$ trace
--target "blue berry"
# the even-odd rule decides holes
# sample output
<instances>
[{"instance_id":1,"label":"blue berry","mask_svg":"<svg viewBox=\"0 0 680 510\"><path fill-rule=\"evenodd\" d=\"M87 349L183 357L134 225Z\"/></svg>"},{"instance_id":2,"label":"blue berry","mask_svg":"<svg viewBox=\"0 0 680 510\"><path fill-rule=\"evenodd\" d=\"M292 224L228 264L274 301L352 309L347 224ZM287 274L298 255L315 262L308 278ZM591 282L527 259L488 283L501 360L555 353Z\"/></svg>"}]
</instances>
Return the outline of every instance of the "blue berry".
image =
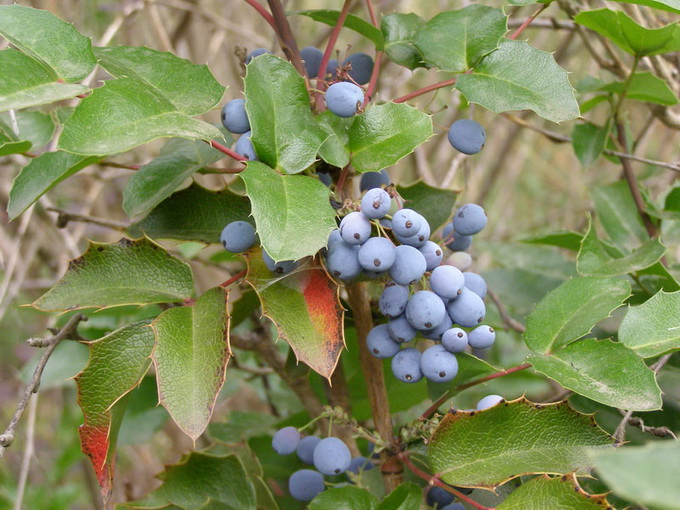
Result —
<instances>
[{"instance_id":1,"label":"blue berry","mask_svg":"<svg viewBox=\"0 0 680 510\"><path fill-rule=\"evenodd\" d=\"M224 127L233 134L243 134L250 130L250 125L246 110L245 109L245 99L234 99L225 104L221 112L221 120Z\"/></svg>"},{"instance_id":2,"label":"blue berry","mask_svg":"<svg viewBox=\"0 0 680 510\"><path fill-rule=\"evenodd\" d=\"M406 287L393 283L386 286L379 300L379 308L384 317L391 318L397 317L404 312L409 296L409 291Z\"/></svg>"},{"instance_id":3,"label":"blue berry","mask_svg":"<svg viewBox=\"0 0 680 510\"><path fill-rule=\"evenodd\" d=\"M329 187L333 184L332 178L329 173L321 172L317 172L317 175L319 179L322 183L328 187Z\"/></svg>"},{"instance_id":4,"label":"blue berry","mask_svg":"<svg viewBox=\"0 0 680 510\"><path fill-rule=\"evenodd\" d=\"M420 251L410 246L402 245L395 248L395 260L389 271L390 277L397 283L401 285L409 285L418 281L425 273L427 264L425 258Z\"/></svg>"},{"instance_id":5,"label":"blue berry","mask_svg":"<svg viewBox=\"0 0 680 510\"><path fill-rule=\"evenodd\" d=\"M397 211L392 218L392 227L395 234L405 238L416 235L420 230L421 224L424 220L424 218L414 210L405 208Z\"/></svg>"},{"instance_id":6,"label":"blue berry","mask_svg":"<svg viewBox=\"0 0 680 510\"><path fill-rule=\"evenodd\" d=\"M428 241L430 234L430 228L429 224L425 219L421 217L421 224L420 228L416 234L408 237L405 237L395 233L395 236L402 244L412 246L418 248L423 247Z\"/></svg>"},{"instance_id":7,"label":"blue berry","mask_svg":"<svg viewBox=\"0 0 680 510\"><path fill-rule=\"evenodd\" d=\"M357 245L362 244L370 237L371 231L371 224L368 218L361 212L352 212L343 218L340 224L340 230L343 240L350 245Z\"/></svg>"},{"instance_id":8,"label":"blue berry","mask_svg":"<svg viewBox=\"0 0 680 510\"><path fill-rule=\"evenodd\" d=\"M405 314L406 317L413 327L419 330L428 330L436 327L442 323L446 314L446 307L441 298L434 293L429 291L417 291L410 299L406 307Z\"/></svg>"},{"instance_id":9,"label":"blue berry","mask_svg":"<svg viewBox=\"0 0 680 510\"><path fill-rule=\"evenodd\" d=\"M402 343L409 342L415 338L418 333L403 315L389 321L387 325L388 332L391 338L397 342Z\"/></svg>"},{"instance_id":10,"label":"blue berry","mask_svg":"<svg viewBox=\"0 0 680 510\"><path fill-rule=\"evenodd\" d=\"M391 204L391 199L388 193L382 189L378 188L374 188L367 191L361 201L361 210L364 215L371 219L379 219L384 217L389 211Z\"/></svg>"},{"instance_id":11,"label":"blue berry","mask_svg":"<svg viewBox=\"0 0 680 510\"><path fill-rule=\"evenodd\" d=\"M458 363L455 355L448 351L441 344L437 344L430 347L423 352L421 356L421 370L426 378L434 382L447 382L452 380L458 372Z\"/></svg>"},{"instance_id":12,"label":"blue berry","mask_svg":"<svg viewBox=\"0 0 680 510\"><path fill-rule=\"evenodd\" d=\"M476 294L482 299L486 296L487 290L487 285L483 277L476 273L470 272L465 272L463 273L465 280L465 287Z\"/></svg>"},{"instance_id":13,"label":"blue berry","mask_svg":"<svg viewBox=\"0 0 680 510\"><path fill-rule=\"evenodd\" d=\"M361 273L362 269L358 259L359 246L350 245L341 240L334 243L329 249L326 261L327 268L330 274L335 278L346 281L355 278Z\"/></svg>"},{"instance_id":14,"label":"blue berry","mask_svg":"<svg viewBox=\"0 0 680 510\"><path fill-rule=\"evenodd\" d=\"M488 395L480 400L477 405L477 410L482 410L487 409L496 405L504 400L503 396L495 395Z\"/></svg>"},{"instance_id":15,"label":"blue berry","mask_svg":"<svg viewBox=\"0 0 680 510\"><path fill-rule=\"evenodd\" d=\"M245 63L248 64L252 61L252 59L264 54L270 54L272 53L268 50L264 48L257 48L252 51L247 57Z\"/></svg>"},{"instance_id":16,"label":"blue berry","mask_svg":"<svg viewBox=\"0 0 680 510\"><path fill-rule=\"evenodd\" d=\"M441 262L443 257L443 253L442 249L439 245L432 241L428 240L425 244L418 249L424 256L427 264L426 268L428 271L432 271L439 266Z\"/></svg>"},{"instance_id":17,"label":"blue berry","mask_svg":"<svg viewBox=\"0 0 680 510\"><path fill-rule=\"evenodd\" d=\"M299 265L296 261L283 261L275 262L268 254L264 249L262 252L262 256L266 266L272 272L280 275L289 273Z\"/></svg>"},{"instance_id":18,"label":"blue berry","mask_svg":"<svg viewBox=\"0 0 680 510\"><path fill-rule=\"evenodd\" d=\"M304 66L308 77L313 78L317 76L319 71L320 65L323 58L323 52L317 48L309 46L304 48L300 51L300 55L304 61Z\"/></svg>"},{"instance_id":19,"label":"blue berry","mask_svg":"<svg viewBox=\"0 0 680 510\"><path fill-rule=\"evenodd\" d=\"M426 499L428 505L435 508L441 509L445 506L453 502L454 497L451 493L440 487L434 486L430 488L427 494Z\"/></svg>"},{"instance_id":20,"label":"blue berry","mask_svg":"<svg viewBox=\"0 0 680 510\"><path fill-rule=\"evenodd\" d=\"M226 225L222 231L220 238L221 243L226 250L235 253L241 253L246 251L252 247L255 243L256 239L255 229L249 223L242 221L235 221Z\"/></svg>"},{"instance_id":21,"label":"blue berry","mask_svg":"<svg viewBox=\"0 0 680 510\"><path fill-rule=\"evenodd\" d=\"M299 501L312 501L317 495L325 490L324 478L322 474L316 471L308 469L303 469L297 471L290 476L288 484L290 493L293 498Z\"/></svg>"},{"instance_id":22,"label":"blue berry","mask_svg":"<svg viewBox=\"0 0 680 510\"><path fill-rule=\"evenodd\" d=\"M474 327L481 323L485 316L486 311L484 303L480 297L468 289L464 288L462 292L457 298L450 301L447 306L448 312L453 322L463 327Z\"/></svg>"},{"instance_id":23,"label":"blue berry","mask_svg":"<svg viewBox=\"0 0 680 510\"><path fill-rule=\"evenodd\" d=\"M338 59L330 59L327 65L326 72L327 76L329 74L331 75L331 79L333 79L337 78L337 73L339 65L339 63Z\"/></svg>"},{"instance_id":24,"label":"blue berry","mask_svg":"<svg viewBox=\"0 0 680 510\"><path fill-rule=\"evenodd\" d=\"M450 223L443 229L442 237L449 249L453 251L464 251L468 249L472 242L472 236L461 235L454 230L452 222Z\"/></svg>"},{"instance_id":25,"label":"blue berry","mask_svg":"<svg viewBox=\"0 0 680 510\"><path fill-rule=\"evenodd\" d=\"M358 475L360 471L367 471L372 469L375 467L371 461L365 457L361 456L357 456L352 459L349 466L346 471L351 472Z\"/></svg>"},{"instance_id":26,"label":"blue berry","mask_svg":"<svg viewBox=\"0 0 680 510\"><path fill-rule=\"evenodd\" d=\"M320 473L327 475L334 475L342 473L349 467L351 460L351 454L345 443L340 439L333 437L328 437L320 441L314 450L313 458L315 466Z\"/></svg>"},{"instance_id":27,"label":"blue berry","mask_svg":"<svg viewBox=\"0 0 680 510\"><path fill-rule=\"evenodd\" d=\"M384 359L392 357L399 351L400 347L399 343L393 339L390 336L387 324L381 324L372 328L369 332L366 339L367 348L372 355L380 359Z\"/></svg>"},{"instance_id":28,"label":"blue berry","mask_svg":"<svg viewBox=\"0 0 680 510\"><path fill-rule=\"evenodd\" d=\"M485 129L478 123L472 120L466 119L462 119L453 123L448 132L448 139L451 145L457 150L465 154L471 155L480 152L484 146L486 137Z\"/></svg>"},{"instance_id":29,"label":"blue berry","mask_svg":"<svg viewBox=\"0 0 680 510\"><path fill-rule=\"evenodd\" d=\"M379 172L367 172L362 174L360 180L360 189L362 192L371 189L389 185L390 183L390 179L387 171L383 169Z\"/></svg>"},{"instance_id":30,"label":"blue berry","mask_svg":"<svg viewBox=\"0 0 680 510\"><path fill-rule=\"evenodd\" d=\"M300 435L296 427L288 426L277 431L274 435L272 441L272 447L279 455L287 455L295 452L300 441Z\"/></svg>"},{"instance_id":31,"label":"blue berry","mask_svg":"<svg viewBox=\"0 0 680 510\"><path fill-rule=\"evenodd\" d=\"M487 216L483 208L476 204L471 203L463 206L458 210L452 221L453 227L456 232L462 235L474 235L478 233L486 226L487 220Z\"/></svg>"},{"instance_id":32,"label":"blue berry","mask_svg":"<svg viewBox=\"0 0 680 510\"><path fill-rule=\"evenodd\" d=\"M452 327L453 323L447 312L445 314L444 320L440 324L440 325L432 329L422 331L422 335L426 338L437 341L441 340L443 333Z\"/></svg>"},{"instance_id":33,"label":"blue berry","mask_svg":"<svg viewBox=\"0 0 680 510\"><path fill-rule=\"evenodd\" d=\"M344 67L351 63L351 70L348 71L348 75L357 83L361 85L367 84L370 80L374 65L372 57L365 53L361 52L358 52L351 55L344 60L342 66Z\"/></svg>"},{"instance_id":34,"label":"blue berry","mask_svg":"<svg viewBox=\"0 0 680 510\"><path fill-rule=\"evenodd\" d=\"M493 328L485 324L474 329L468 333L468 342L471 347L479 349L485 349L491 347L495 340L495 332Z\"/></svg>"},{"instance_id":35,"label":"blue berry","mask_svg":"<svg viewBox=\"0 0 680 510\"><path fill-rule=\"evenodd\" d=\"M391 366L393 374L396 378L404 382L411 383L415 383L422 379L423 376L420 365L421 352L414 348L407 348L399 351L392 359Z\"/></svg>"},{"instance_id":36,"label":"blue berry","mask_svg":"<svg viewBox=\"0 0 680 510\"><path fill-rule=\"evenodd\" d=\"M462 272L454 266L445 265L435 268L432 272L430 278L430 286L432 290L443 299L453 299L457 297L461 294L465 282L465 278Z\"/></svg>"},{"instance_id":37,"label":"blue berry","mask_svg":"<svg viewBox=\"0 0 680 510\"><path fill-rule=\"evenodd\" d=\"M234 148L235 152L251 161L257 160L257 155L254 147L251 141L252 131L247 131L246 133L242 134L236 142Z\"/></svg>"},{"instance_id":38,"label":"blue berry","mask_svg":"<svg viewBox=\"0 0 680 510\"><path fill-rule=\"evenodd\" d=\"M354 116L364 101L364 93L362 89L353 83L345 82L338 82L330 86L326 92L326 103L329 110L340 117L347 118Z\"/></svg>"},{"instance_id":39,"label":"blue berry","mask_svg":"<svg viewBox=\"0 0 680 510\"><path fill-rule=\"evenodd\" d=\"M334 247L337 243L342 241L342 237L340 232L339 229L334 229L329 235L329 236L327 244L327 249L330 250Z\"/></svg>"},{"instance_id":40,"label":"blue berry","mask_svg":"<svg viewBox=\"0 0 680 510\"><path fill-rule=\"evenodd\" d=\"M442 336L442 344L447 351L454 353L464 352L468 346L468 335L463 329L456 327L444 332Z\"/></svg>"},{"instance_id":41,"label":"blue berry","mask_svg":"<svg viewBox=\"0 0 680 510\"><path fill-rule=\"evenodd\" d=\"M358 253L359 262L366 271L381 272L387 271L393 265L395 258L395 247L389 239L382 237L372 237L362 244Z\"/></svg>"},{"instance_id":42,"label":"blue berry","mask_svg":"<svg viewBox=\"0 0 680 510\"><path fill-rule=\"evenodd\" d=\"M297 454L301 461L312 466L313 462L313 454L314 450L317 445L321 440L321 438L314 436L307 436L300 440L296 450Z\"/></svg>"}]
</instances>

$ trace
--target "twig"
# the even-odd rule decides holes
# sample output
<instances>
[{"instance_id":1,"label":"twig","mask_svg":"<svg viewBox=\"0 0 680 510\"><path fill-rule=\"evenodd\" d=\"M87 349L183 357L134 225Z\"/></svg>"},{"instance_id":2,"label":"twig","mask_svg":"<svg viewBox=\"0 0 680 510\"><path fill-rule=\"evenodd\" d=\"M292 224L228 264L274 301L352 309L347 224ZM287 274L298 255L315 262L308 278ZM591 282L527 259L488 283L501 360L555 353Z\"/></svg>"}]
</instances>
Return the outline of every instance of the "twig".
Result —
<instances>
[{"instance_id":1,"label":"twig","mask_svg":"<svg viewBox=\"0 0 680 510\"><path fill-rule=\"evenodd\" d=\"M148 2L147 7L148 13L157 36L164 51L174 53L174 49L169 34L161 17L157 5L153 2Z\"/></svg>"},{"instance_id":2,"label":"twig","mask_svg":"<svg viewBox=\"0 0 680 510\"><path fill-rule=\"evenodd\" d=\"M487 289L487 293L496 307L503 322L506 327L515 331L519 333L523 333L526 331L526 327L522 324L510 316L498 297L491 289Z\"/></svg>"},{"instance_id":3,"label":"twig","mask_svg":"<svg viewBox=\"0 0 680 510\"><path fill-rule=\"evenodd\" d=\"M394 103L402 103L431 91L450 86L455 84L458 78L452 78L452 79L440 82L427 86L405 95L393 100Z\"/></svg>"},{"instance_id":4,"label":"twig","mask_svg":"<svg viewBox=\"0 0 680 510\"><path fill-rule=\"evenodd\" d=\"M49 207L45 210L52 212L58 213L56 224L58 228L63 228L70 222L79 222L96 224L96 225L121 231L125 231L129 226L127 223L90 216L82 215L69 212L58 208Z\"/></svg>"},{"instance_id":5,"label":"twig","mask_svg":"<svg viewBox=\"0 0 680 510\"><path fill-rule=\"evenodd\" d=\"M340 12L337 22L332 31L321 61L317 77L317 88L322 91L325 90L325 83L326 69L338 38L341 29L344 23L353 0L345 0L341 11ZM321 99L321 93L317 93L317 111L323 108L324 103Z\"/></svg>"},{"instance_id":6,"label":"twig","mask_svg":"<svg viewBox=\"0 0 680 510\"><path fill-rule=\"evenodd\" d=\"M238 161L244 162L248 162L248 159L216 141L212 140L213 141L205 141L210 145L217 150L225 154Z\"/></svg>"},{"instance_id":7,"label":"twig","mask_svg":"<svg viewBox=\"0 0 680 510\"><path fill-rule=\"evenodd\" d=\"M258 376L265 376L273 373L275 371L270 367L264 367L244 365L240 364L236 358L232 359L233 368Z\"/></svg>"},{"instance_id":8,"label":"twig","mask_svg":"<svg viewBox=\"0 0 680 510\"><path fill-rule=\"evenodd\" d=\"M268 12L267 12L265 8L255 0L245 0L248 4L254 8L271 27L276 31L276 27L273 16Z\"/></svg>"},{"instance_id":9,"label":"twig","mask_svg":"<svg viewBox=\"0 0 680 510\"><path fill-rule=\"evenodd\" d=\"M518 27L509 37L509 39L514 40L520 35L548 6L549 4L545 3L547 4L543 4Z\"/></svg>"},{"instance_id":10,"label":"twig","mask_svg":"<svg viewBox=\"0 0 680 510\"><path fill-rule=\"evenodd\" d=\"M34 438L36 415L38 400L38 393L34 398L29 401L28 413L26 433L26 443L21 462L21 468L15 501L14 510L21 510L32 457L34 453L35 447Z\"/></svg>"},{"instance_id":11,"label":"twig","mask_svg":"<svg viewBox=\"0 0 680 510\"><path fill-rule=\"evenodd\" d=\"M240 279L246 275L247 271L248 270L244 269L230 278L224 282L220 284L220 287L226 288L227 287Z\"/></svg>"},{"instance_id":12,"label":"twig","mask_svg":"<svg viewBox=\"0 0 680 510\"><path fill-rule=\"evenodd\" d=\"M292 30L282 4L280 0L267 0L275 22L275 31L279 40L280 46L287 57L301 76L306 76L306 72L295 36Z\"/></svg>"},{"instance_id":13,"label":"twig","mask_svg":"<svg viewBox=\"0 0 680 510\"><path fill-rule=\"evenodd\" d=\"M380 72L380 68L382 61L383 52L379 51L376 54L374 66L369 82L365 95L363 106L364 109L372 98L377 85L377 81Z\"/></svg>"},{"instance_id":14,"label":"twig","mask_svg":"<svg viewBox=\"0 0 680 510\"><path fill-rule=\"evenodd\" d=\"M373 0L366 0L366 6L369 13L369 16L371 20L371 22L376 28L380 28L377 19L372 1Z\"/></svg>"}]
</instances>

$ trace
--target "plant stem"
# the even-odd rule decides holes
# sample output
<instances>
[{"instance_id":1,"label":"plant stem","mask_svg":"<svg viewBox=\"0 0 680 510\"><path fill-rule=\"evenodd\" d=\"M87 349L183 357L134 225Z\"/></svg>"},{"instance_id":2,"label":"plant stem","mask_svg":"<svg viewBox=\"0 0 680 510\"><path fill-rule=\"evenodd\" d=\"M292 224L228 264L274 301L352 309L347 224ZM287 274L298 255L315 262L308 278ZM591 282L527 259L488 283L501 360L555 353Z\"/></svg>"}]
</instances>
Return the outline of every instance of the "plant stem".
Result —
<instances>
[{"instance_id":1,"label":"plant stem","mask_svg":"<svg viewBox=\"0 0 680 510\"><path fill-rule=\"evenodd\" d=\"M267 0L269 6L274 20L274 28L279 40L280 45L283 51L301 76L306 76L305 68L301 58L300 51L286 15L282 4L280 0Z\"/></svg>"},{"instance_id":2,"label":"plant stem","mask_svg":"<svg viewBox=\"0 0 680 510\"><path fill-rule=\"evenodd\" d=\"M205 141L210 145L217 150L225 154L238 161L247 163L248 159L223 145L213 140L211 141Z\"/></svg>"},{"instance_id":3,"label":"plant stem","mask_svg":"<svg viewBox=\"0 0 680 510\"><path fill-rule=\"evenodd\" d=\"M322 58L317 76L317 88L322 91L326 89L325 81L326 69L332 53L339 37L339 33L344 23L353 0L345 0L337 22L330 35L328 43ZM321 111L324 107L324 103L321 99L321 94L317 92L317 111Z\"/></svg>"},{"instance_id":4,"label":"plant stem","mask_svg":"<svg viewBox=\"0 0 680 510\"><path fill-rule=\"evenodd\" d=\"M511 40L515 40L546 8L550 5L546 3L542 5L531 15L508 37Z\"/></svg>"},{"instance_id":5,"label":"plant stem","mask_svg":"<svg viewBox=\"0 0 680 510\"><path fill-rule=\"evenodd\" d=\"M374 66L372 73L365 95L363 106L364 109L372 98L374 92L377 85L377 80L380 72L380 68L382 60L383 52L379 51L376 54Z\"/></svg>"},{"instance_id":6,"label":"plant stem","mask_svg":"<svg viewBox=\"0 0 680 510\"><path fill-rule=\"evenodd\" d=\"M224 282L220 284L220 288L221 287L225 288L237 281L243 277L247 274L247 270L245 269L244 269L230 278Z\"/></svg>"},{"instance_id":7,"label":"plant stem","mask_svg":"<svg viewBox=\"0 0 680 510\"><path fill-rule=\"evenodd\" d=\"M273 16L268 12L267 12L265 8L256 1L258 0L245 0L248 4L254 8L271 27L276 31L277 29L274 20Z\"/></svg>"},{"instance_id":8,"label":"plant stem","mask_svg":"<svg viewBox=\"0 0 680 510\"><path fill-rule=\"evenodd\" d=\"M339 360L338 364L330 379L330 385L327 386L326 391L329 403L332 407L339 406L349 416L351 416L351 400L344 372L342 366L342 360ZM336 425L336 436L343 440L349 448L353 456L358 456L360 453L355 440L349 427L342 425Z\"/></svg>"},{"instance_id":9,"label":"plant stem","mask_svg":"<svg viewBox=\"0 0 680 510\"><path fill-rule=\"evenodd\" d=\"M431 91L450 86L455 84L458 79L454 77L452 79L436 83L422 88L393 100L394 103L402 103L419 96L427 93Z\"/></svg>"},{"instance_id":10,"label":"plant stem","mask_svg":"<svg viewBox=\"0 0 680 510\"><path fill-rule=\"evenodd\" d=\"M373 0L366 0L366 6L369 13L369 16L371 20L371 23L377 28L379 28L379 25L377 19L372 1Z\"/></svg>"}]
</instances>

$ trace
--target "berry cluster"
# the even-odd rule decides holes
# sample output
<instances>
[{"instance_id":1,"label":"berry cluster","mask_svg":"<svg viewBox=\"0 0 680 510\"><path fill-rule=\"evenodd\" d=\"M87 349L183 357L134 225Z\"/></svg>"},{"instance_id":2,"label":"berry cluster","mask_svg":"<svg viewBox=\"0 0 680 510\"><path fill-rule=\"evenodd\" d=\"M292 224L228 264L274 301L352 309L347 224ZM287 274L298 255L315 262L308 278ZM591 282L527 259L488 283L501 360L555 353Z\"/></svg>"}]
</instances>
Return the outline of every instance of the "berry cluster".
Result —
<instances>
[{"instance_id":1,"label":"berry cluster","mask_svg":"<svg viewBox=\"0 0 680 510\"><path fill-rule=\"evenodd\" d=\"M325 489L324 475L329 476L334 476L349 472L355 474L375 468L370 460L362 456L352 458L349 448L341 439L334 437L329 437L322 439L316 436L307 436L303 438L295 427L289 426L277 431L273 437L272 444L273 449L280 455L289 455L296 452L300 460L306 464L313 465L316 469L301 469L292 474L289 480L289 491L292 497L300 501L310 501Z\"/></svg>"}]
</instances>

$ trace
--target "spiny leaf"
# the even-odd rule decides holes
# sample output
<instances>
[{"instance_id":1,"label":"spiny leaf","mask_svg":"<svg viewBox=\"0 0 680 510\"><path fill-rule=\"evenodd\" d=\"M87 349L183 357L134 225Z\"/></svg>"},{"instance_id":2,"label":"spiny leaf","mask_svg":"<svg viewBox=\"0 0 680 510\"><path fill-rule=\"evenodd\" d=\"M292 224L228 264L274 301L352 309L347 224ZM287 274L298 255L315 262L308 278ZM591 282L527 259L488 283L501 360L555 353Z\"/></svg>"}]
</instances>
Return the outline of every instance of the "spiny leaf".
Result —
<instances>
[{"instance_id":1,"label":"spiny leaf","mask_svg":"<svg viewBox=\"0 0 680 510\"><path fill-rule=\"evenodd\" d=\"M605 495L594 495L586 493L579 485L574 473L557 478L551 478L545 475L534 478L523 484L510 494L500 505L496 506L496 510L539 510L559 508L566 510L614 510L607 500Z\"/></svg>"},{"instance_id":2,"label":"spiny leaf","mask_svg":"<svg viewBox=\"0 0 680 510\"><path fill-rule=\"evenodd\" d=\"M619 329L619 341L645 358L660 355L673 350L680 349L680 318L678 312L680 308L680 291L669 293L661 291L639 306L630 307Z\"/></svg>"},{"instance_id":3,"label":"spiny leaf","mask_svg":"<svg viewBox=\"0 0 680 510\"><path fill-rule=\"evenodd\" d=\"M349 13L344 21L343 26L362 35L374 43L378 51L382 51L384 47L384 41L381 31L360 17L353 14ZM302 10L289 12L288 15L304 15L316 21L324 23L331 26L336 26L341 11L336 10L318 9L316 10Z\"/></svg>"},{"instance_id":4,"label":"spiny leaf","mask_svg":"<svg viewBox=\"0 0 680 510\"><path fill-rule=\"evenodd\" d=\"M413 13L393 13L382 17L381 22L381 28L385 41L385 51L387 55L393 62L406 67L412 70L418 67L424 67L423 56L421 52L414 44L417 34L425 25L425 21L417 15Z\"/></svg>"},{"instance_id":5,"label":"spiny leaf","mask_svg":"<svg viewBox=\"0 0 680 510\"><path fill-rule=\"evenodd\" d=\"M457 192L448 190L431 187L422 181L418 181L408 186L398 186L397 189L402 198L406 200L406 206L415 210L426 218L433 232L445 224L451 217L453 213L453 209L456 202Z\"/></svg>"}]
</instances>

